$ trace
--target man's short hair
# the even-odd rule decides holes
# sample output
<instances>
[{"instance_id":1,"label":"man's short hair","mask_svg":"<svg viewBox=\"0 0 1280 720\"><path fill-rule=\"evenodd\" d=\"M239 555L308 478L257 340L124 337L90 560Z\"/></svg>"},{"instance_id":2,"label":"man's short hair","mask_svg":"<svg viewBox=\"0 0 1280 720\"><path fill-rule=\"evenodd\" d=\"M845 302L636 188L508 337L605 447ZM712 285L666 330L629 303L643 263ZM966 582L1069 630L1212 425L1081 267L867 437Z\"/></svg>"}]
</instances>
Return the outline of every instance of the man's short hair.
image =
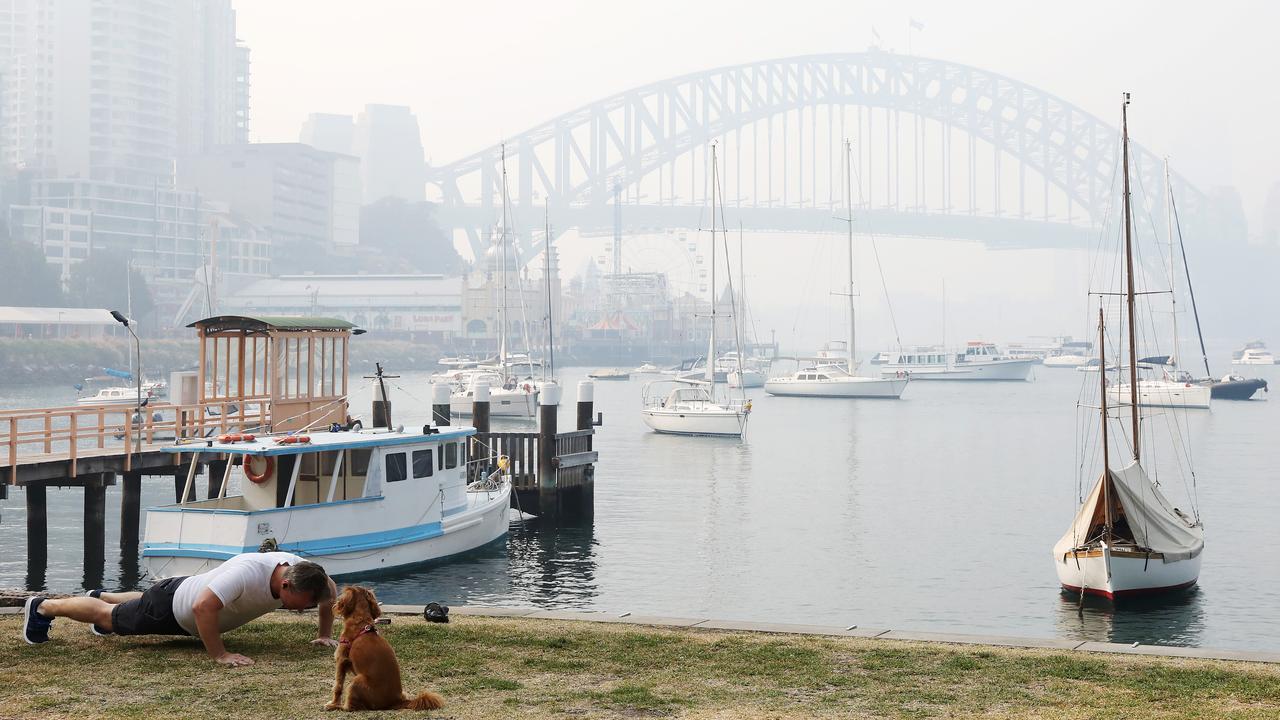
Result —
<instances>
[{"instance_id":1,"label":"man's short hair","mask_svg":"<svg viewBox=\"0 0 1280 720\"><path fill-rule=\"evenodd\" d=\"M330 581L324 569L318 564L308 561L301 561L286 568L283 579L288 581L291 587L297 591L309 593L317 604L332 599Z\"/></svg>"}]
</instances>

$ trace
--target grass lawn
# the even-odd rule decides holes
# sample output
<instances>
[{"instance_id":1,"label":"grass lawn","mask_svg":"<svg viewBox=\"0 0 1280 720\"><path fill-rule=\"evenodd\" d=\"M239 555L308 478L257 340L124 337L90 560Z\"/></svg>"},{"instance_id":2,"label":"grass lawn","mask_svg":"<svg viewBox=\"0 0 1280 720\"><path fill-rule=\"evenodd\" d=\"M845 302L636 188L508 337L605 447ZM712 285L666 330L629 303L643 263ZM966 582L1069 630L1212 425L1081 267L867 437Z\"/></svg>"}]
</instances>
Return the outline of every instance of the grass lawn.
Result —
<instances>
[{"instance_id":1,"label":"grass lawn","mask_svg":"<svg viewBox=\"0 0 1280 720\"><path fill-rule=\"evenodd\" d=\"M842 638L663 629L579 622L461 617L446 625L427 624L420 618L398 616L381 629L399 655L406 691L436 690L449 704L440 711L370 713L365 716L459 718L644 718L977 717L990 718L1280 718L1280 666L1256 664L943 645ZM333 680L332 650L308 645L314 634L314 618L276 613L227 635L228 648L257 660L253 667L233 669L214 665L194 639L95 637L86 626L59 619L48 644L28 647L18 636L20 617L0 616L0 718L286 718L333 717L322 711Z\"/></svg>"}]
</instances>

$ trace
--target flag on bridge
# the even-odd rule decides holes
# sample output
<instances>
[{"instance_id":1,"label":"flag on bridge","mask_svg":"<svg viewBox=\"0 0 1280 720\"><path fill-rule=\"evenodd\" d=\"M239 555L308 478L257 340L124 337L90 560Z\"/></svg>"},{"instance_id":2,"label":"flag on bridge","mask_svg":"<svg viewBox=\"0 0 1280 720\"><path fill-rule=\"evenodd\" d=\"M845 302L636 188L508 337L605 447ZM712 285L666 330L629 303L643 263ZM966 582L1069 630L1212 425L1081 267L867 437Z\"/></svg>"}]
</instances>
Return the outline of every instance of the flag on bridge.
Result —
<instances>
[{"instance_id":1,"label":"flag on bridge","mask_svg":"<svg viewBox=\"0 0 1280 720\"><path fill-rule=\"evenodd\" d=\"M909 18L909 24L910 28L917 30L923 30L925 26L923 23L913 18Z\"/></svg>"}]
</instances>

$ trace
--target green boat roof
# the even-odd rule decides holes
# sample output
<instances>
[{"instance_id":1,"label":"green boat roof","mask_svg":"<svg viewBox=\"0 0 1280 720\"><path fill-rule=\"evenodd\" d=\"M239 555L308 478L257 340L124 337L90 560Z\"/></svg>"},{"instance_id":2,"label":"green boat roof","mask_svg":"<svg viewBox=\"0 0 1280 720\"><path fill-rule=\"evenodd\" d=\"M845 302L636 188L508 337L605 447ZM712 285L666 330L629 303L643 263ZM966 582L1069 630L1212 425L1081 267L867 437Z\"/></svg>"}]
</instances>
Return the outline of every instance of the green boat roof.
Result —
<instances>
[{"instance_id":1,"label":"green boat roof","mask_svg":"<svg viewBox=\"0 0 1280 720\"><path fill-rule=\"evenodd\" d=\"M355 324L337 318L323 317L291 316L263 316L225 315L207 318L191 323L188 327L203 329L207 333L234 330L261 332L281 330L286 331L343 331L356 329Z\"/></svg>"}]
</instances>

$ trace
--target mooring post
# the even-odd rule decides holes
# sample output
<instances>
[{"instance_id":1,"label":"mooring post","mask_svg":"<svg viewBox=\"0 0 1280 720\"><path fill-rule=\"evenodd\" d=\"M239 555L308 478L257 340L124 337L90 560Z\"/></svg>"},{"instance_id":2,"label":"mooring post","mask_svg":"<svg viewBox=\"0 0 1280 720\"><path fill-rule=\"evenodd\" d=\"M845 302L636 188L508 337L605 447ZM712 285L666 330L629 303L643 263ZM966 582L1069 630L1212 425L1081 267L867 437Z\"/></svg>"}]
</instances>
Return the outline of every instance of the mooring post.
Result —
<instances>
[{"instance_id":1,"label":"mooring post","mask_svg":"<svg viewBox=\"0 0 1280 720\"><path fill-rule=\"evenodd\" d=\"M384 392L383 383L379 382L374 384L373 388L374 392L373 398L372 409L373 427L390 427L390 423L391 401Z\"/></svg>"},{"instance_id":2,"label":"mooring post","mask_svg":"<svg viewBox=\"0 0 1280 720\"><path fill-rule=\"evenodd\" d=\"M593 409L594 384L590 381L580 381L578 385L577 412L577 430L592 430L594 426ZM588 466L585 471L577 494L578 500L576 511L581 517L592 517L594 512L594 466ZM587 436L586 441L586 451L593 451L593 436Z\"/></svg>"},{"instance_id":3,"label":"mooring post","mask_svg":"<svg viewBox=\"0 0 1280 720\"><path fill-rule=\"evenodd\" d=\"M125 472L123 481L120 523L120 547L123 559L130 551L136 554L139 540L141 472L136 471Z\"/></svg>"},{"instance_id":4,"label":"mooring post","mask_svg":"<svg viewBox=\"0 0 1280 720\"><path fill-rule=\"evenodd\" d=\"M559 516L559 500L556 479L556 457L557 413L562 389L556 383L545 383L540 390L539 401L538 454L538 502L540 518L553 519Z\"/></svg>"},{"instance_id":5,"label":"mooring post","mask_svg":"<svg viewBox=\"0 0 1280 720\"><path fill-rule=\"evenodd\" d=\"M207 489L207 499L213 499L218 497L221 491L221 487L228 467L229 459L220 459L211 462L207 467L208 478Z\"/></svg>"},{"instance_id":6,"label":"mooring post","mask_svg":"<svg viewBox=\"0 0 1280 720\"><path fill-rule=\"evenodd\" d=\"M84 476L83 481L84 502L83 537L83 572L85 585L91 588L100 587L104 573L105 553L105 502L107 485L114 484L114 472L107 472Z\"/></svg>"},{"instance_id":7,"label":"mooring post","mask_svg":"<svg viewBox=\"0 0 1280 720\"><path fill-rule=\"evenodd\" d=\"M473 394L473 423L478 433L490 433L490 401L489 386L487 382L478 382L474 385Z\"/></svg>"},{"instance_id":8,"label":"mooring post","mask_svg":"<svg viewBox=\"0 0 1280 720\"><path fill-rule=\"evenodd\" d=\"M577 388L577 417L576 430L588 430L593 428L593 404L594 386L592 381L579 381Z\"/></svg>"},{"instance_id":9,"label":"mooring post","mask_svg":"<svg viewBox=\"0 0 1280 720\"><path fill-rule=\"evenodd\" d=\"M47 564L47 507L46 496L47 486L43 484L27 484L25 488L27 519L28 585L43 588L45 571ZM36 578L40 578L38 583L31 582Z\"/></svg>"},{"instance_id":10,"label":"mooring post","mask_svg":"<svg viewBox=\"0 0 1280 720\"><path fill-rule=\"evenodd\" d=\"M450 395L450 386L446 383L435 383L432 388L432 402L433 416L432 423L436 426L449 426L451 422Z\"/></svg>"}]
</instances>

